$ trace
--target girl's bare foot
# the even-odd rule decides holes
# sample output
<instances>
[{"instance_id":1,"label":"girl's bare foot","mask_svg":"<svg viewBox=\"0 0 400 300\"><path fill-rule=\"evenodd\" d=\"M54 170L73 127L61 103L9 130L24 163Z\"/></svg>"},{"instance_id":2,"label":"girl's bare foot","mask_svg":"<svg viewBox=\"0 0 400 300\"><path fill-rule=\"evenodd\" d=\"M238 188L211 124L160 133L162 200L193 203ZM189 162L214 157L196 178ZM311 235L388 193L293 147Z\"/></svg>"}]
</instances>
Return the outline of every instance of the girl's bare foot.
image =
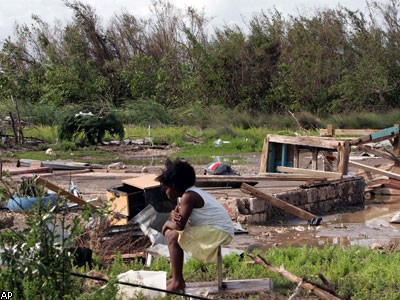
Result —
<instances>
[{"instance_id":1,"label":"girl's bare foot","mask_svg":"<svg viewBox=\"0 0 400 300\"><path fill-rule=\"evenodd\" d=\"M178 281L171 278L167 283L167 290L170 291L183 291L185 289L186 285L184 281Z\"/></svg>"}]
</instances>

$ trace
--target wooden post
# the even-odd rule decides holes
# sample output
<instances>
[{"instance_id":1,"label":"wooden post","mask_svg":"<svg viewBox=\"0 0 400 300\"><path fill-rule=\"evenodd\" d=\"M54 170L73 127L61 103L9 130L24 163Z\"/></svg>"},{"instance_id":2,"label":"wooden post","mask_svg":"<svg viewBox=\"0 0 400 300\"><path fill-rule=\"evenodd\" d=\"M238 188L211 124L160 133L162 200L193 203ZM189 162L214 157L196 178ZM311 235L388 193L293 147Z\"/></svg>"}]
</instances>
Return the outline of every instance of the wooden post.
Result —
<instances>
[{"instance_id":1,"label":"wooden post","mask_svg":"<svg viewBox=\"0 0 400 300\"><path fill-rule=\"evenodd\" d=\"M400 132L394 137L393 148L393 153L399 160L400 158ZM395 161L394 164L393 172L398 173L400 173L400 163L399 161ZM400 124L395 124L393 125L399 129L400 125Z\"/></svg>"},{"instance_id":2,"label":"wooden post","mask_svg":"<svg viewBox=\"0 0 400 300\"><path fill-rule=\"evenodd\" d=\"M281 155L281 166L286 166L287 164L287 157L288 149L287 144L282 144Z\"/></svg>"},{"instance_id":3,"label":"wooden post","mask_svg":"<svg viewBox=\"0 0 400 300\"><path fill-rule=\"evenodd\" d=\"M222 259L221 246L218 246L217 259L217 274L218 288L219 290L223 288L222 275Z\"/></svg>"},{"instance_id":4,"label":"wooden post","mask_svg":"<svg viewBox=\"0 0 400 300\"><path fill-rule=\"evenodd\" d=\"M318 150L317 148L313 148L311 152L312 152L312 169L314 170L318 170Z\"/></svg>"},{"instance_id":5,"label":"wooden post","mask_svg":"<svg viewBox=\"0 0 400 300\"><path fill-rule=\"evenodd\" d=\"M268 160L269 142L268 136L264 138L263 149L261 154L260 165L260 173L264 173L268 172L267 168L268 164Z\"/></svg>"},{"instance_id":6,"label":"wooden post","mask_svg":"<svg viewBox=\"0 0 400 300\"><path fill-rule=\"evenodd\" d=\"M294 152L293 163L293 167L295 168L299 168L300 164L300 153L298 145L294 145L293 148Z\"/></svg>"},{"instance_id":7,"label":"wooden post","mask_svg":"<svg viewBox=\"0 0 400 300\"><path fill-rule=\"evenodd\" d=\"M328 124L327 127L327 135L333 137L334 135L334 129L332 124Z\"/></svg>"},{"instance_id":8,"label":"wooden post","mask_svg":"<svg viewBox=\"0 0 400 300\"><path fill-rule=\"evenodd\" d=\"M343 175L347 175L348 171L349 163L349 157L351 149L350 145L351 144L347 141L342 143L344 144L338 147L338 159L337 172L341 173Z\"/></svg>"}]
</instances>

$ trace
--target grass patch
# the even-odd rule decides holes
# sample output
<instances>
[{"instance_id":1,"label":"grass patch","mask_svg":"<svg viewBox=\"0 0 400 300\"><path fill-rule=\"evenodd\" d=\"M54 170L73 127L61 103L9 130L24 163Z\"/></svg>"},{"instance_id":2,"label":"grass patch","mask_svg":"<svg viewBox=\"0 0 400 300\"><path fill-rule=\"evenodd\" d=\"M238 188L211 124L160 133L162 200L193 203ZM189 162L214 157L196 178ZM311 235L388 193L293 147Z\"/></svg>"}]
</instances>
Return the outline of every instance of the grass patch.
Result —
<instances>
[{"instance_id":1,"label":"grass patch","mask_svg":"<svg viewBox=\"0 0 400 300\"><path fill-rule=\"evenodd\" d=\"M5 154L4 157L12 157L18 159L31 159L43 161L54 160L72 160L78 162L89 162L93 164L106 164L117 161L118 157L116 157L114 153L97 149L89 148L91 149L82 148L72 152L71 151L55 150L53 155L49 155L44 152L46 151L24 151L18 152L11 154Z\"/></svg>"},{"instance_id":2,"label":"grass patch","mask_svg":"<svg viewBox=\"0 0 400 300\"><path fill-rule=\"evenodd\" d=\"M400 295L400 271L397 266L400 261L400 252L383 253L359 246L344 249L330 245L323 248L307 247L297 248L293 247L283 248L272 248L267 253L255 252L265 258L268 262L277 267L283 265L286 270L301 278L305 278L322 284L318 277L321 272L335 287L341 299L356 299L360 300L379 299L398 299ZM273 282L275 292L287 297L291 295L296 285L279 275L257 264L252 264L252 259L246 255L242 256L232 254L224 257L223 262L224 276L231 280L244 279L270 278ZM190 258L183 268L184 276L187 282L194 282L215 281L217 277L216 264L203 264ZM136 262L129 265L124 265L117 260L109 271L112 277L129 269L138 270L143 269L143 265ZM164 258L160 257L153 260L150 270L155 271L166 271L171 276L169 262ZM309 295L304 289L304 296Z\"/></svg>"}]
</instances>

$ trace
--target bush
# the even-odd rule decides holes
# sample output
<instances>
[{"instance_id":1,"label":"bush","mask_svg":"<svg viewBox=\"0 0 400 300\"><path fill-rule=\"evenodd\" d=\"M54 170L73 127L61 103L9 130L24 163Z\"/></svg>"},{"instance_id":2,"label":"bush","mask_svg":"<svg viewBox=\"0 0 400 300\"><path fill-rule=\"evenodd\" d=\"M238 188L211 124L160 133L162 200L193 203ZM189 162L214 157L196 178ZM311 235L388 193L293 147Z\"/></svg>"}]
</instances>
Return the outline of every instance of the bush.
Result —
<instances>
[{"instance_id":1,"label":"bush","mask_svg":"<svg viewBox=\"0 0 400 300\"><path fill-rule=\"evenodd\" d=\"M110 113L104 116L86 115L81 114L77 115L67 115L62 121L59 128L59 136L61 140L67 140L72 141L75 139L80 138L82 142L88 141L90 145L94 145L97 143L102 143L104 137L106 133L110 134L112 136L117 134L121 140L124 136L124 128L122 123L115 115Z\"/></svg>"}]
</instances>

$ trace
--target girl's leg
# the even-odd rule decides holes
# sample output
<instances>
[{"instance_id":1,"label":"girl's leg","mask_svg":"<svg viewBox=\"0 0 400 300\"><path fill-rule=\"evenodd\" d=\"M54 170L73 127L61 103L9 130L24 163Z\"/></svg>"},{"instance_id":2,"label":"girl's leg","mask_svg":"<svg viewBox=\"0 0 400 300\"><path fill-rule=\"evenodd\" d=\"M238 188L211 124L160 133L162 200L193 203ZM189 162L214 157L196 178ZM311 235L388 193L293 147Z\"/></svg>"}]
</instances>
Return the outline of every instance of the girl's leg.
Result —
<instances>
[{"instance_id":1,"label":"girl's leg","mask_svg":"<svg viewBox=\"0 0 400 300\"><path fill-rule=\"evenodd\" d=\"M182 290L186 287L185 282L183 276L183 249L179 246L178 241L179 234L177 231L169 229L165 233L166 238L169 251L172 271L172 278L168 281L167 290L175 291Z\"/></svg>"}]
</instances>

